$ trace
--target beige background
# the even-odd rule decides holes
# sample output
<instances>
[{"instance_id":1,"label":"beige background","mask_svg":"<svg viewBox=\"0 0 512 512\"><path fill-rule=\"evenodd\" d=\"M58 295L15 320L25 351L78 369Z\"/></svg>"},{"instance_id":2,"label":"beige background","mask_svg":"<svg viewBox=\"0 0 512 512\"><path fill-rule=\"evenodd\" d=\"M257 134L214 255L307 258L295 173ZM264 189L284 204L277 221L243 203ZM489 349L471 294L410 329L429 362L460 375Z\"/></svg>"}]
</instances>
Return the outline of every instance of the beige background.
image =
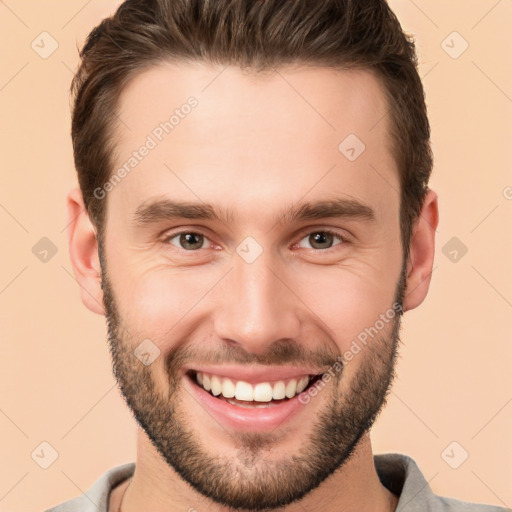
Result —
<instances>
[{"instance_id":1,"label":"beige background","mask_svg":"<svg viewBox=\"0 0 512 512\"><path fill-rule=\"evenodd\" d=\"M437 236L437 255L430 294L420 309L406 314L402 338L404 342L394 391L373 432L374 452L402 452L414 457L436 494L512 507L512 389L510 371L512 360L512 279L511 264L512 177L510 152L512 115L512 77L510 70L512 7L511 0L394 0L390 2L406 30L416 36L432 125L435 168L431 185L439 194L441 218ZM0 0L0 40L2 55L0 80L1 128L0 224L2 231L0 287L2 349L0 380L0 511L38 511L84 492L108 467L135 460L135 425L115 386L106 345L104 320L83 307L67 254L65 195L75 181L69 132L70 122L68 89L77 61L76 44L81 46L88 31L115 8L117 1L83 0L53 1ZM31 250L45 236L56 246L56 254L43 263ZM441 250L455 236L469 249L454 263ZM52 47L48 36L38 36L45 30L59 43L56 51L44 60L30 46L34 39L39 52ZM35 462L47 461L51 448L38 446L47 441L58 453L58 458L45 470ZM441 42L456 30L470 45L457 59L450 57L462 49L463 41L455 35ZM465 449L470 456L457 470L449 467L460 461Z\"/></svg>"}]
</instances>

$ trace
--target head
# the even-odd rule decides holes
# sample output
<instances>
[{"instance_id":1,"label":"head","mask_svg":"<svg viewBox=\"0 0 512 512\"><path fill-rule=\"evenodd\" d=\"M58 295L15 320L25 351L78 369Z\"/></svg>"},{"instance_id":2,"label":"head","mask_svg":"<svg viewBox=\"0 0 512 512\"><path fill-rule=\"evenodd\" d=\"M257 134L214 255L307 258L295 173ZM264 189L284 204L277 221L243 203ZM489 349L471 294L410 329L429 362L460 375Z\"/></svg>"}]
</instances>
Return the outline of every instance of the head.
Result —
<instances>
[{"instance_id":1,"label":"head","mask_svg":"<svg viewBox=\"0 0 512 512\"><path fill-rule=\"evenodd\" d=\"M402 313L419 305L427 293L432 267L437 210L436 196L427 186L432 166L429 128L422 85L417 71L414 45L384 1L358 2L337 0L284 2L129 0L92 31L81 53L82 62L73 82L74 103L72 137L80 190L70 193L71 255L86 306L107 317L110 349L121 390L138 423L165 462L200 493L226 506L256 510L281 506L300 499L346 463L377 417L392 383ZM202 369L230 367L256 372L299 370L316 376L302 393L301 407L283 421L267 425L227 423L213 414L195 380Z\"/></svg>"}]
</instances>

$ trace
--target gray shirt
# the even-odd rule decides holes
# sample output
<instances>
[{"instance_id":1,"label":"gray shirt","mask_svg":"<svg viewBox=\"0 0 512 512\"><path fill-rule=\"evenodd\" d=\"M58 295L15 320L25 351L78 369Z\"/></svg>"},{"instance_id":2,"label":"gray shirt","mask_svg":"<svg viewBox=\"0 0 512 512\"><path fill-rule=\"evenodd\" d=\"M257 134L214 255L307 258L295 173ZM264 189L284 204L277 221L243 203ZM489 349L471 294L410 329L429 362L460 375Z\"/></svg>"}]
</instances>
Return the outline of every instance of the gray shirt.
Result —
<instances>
[{"instance_id":1,"label":"gray shirt","mask_svg":"<svg viewBox=\"0 0 512 512\"><path fill-rule=\"evenodd\" d=\"M414 460L404 454L383 454L374 456L375 467L382 484L400 498L395 512L427 512L431 511L454 512L511 512L511 509L487 505L465 502L450 498L440 497L433 494L429 486ZM107 512L110 493L114 487L133 475L136 463L129 463L109 469L103 474L85 494L63 503L46 511L47 512Z\"/></svg>"}]
</instances>

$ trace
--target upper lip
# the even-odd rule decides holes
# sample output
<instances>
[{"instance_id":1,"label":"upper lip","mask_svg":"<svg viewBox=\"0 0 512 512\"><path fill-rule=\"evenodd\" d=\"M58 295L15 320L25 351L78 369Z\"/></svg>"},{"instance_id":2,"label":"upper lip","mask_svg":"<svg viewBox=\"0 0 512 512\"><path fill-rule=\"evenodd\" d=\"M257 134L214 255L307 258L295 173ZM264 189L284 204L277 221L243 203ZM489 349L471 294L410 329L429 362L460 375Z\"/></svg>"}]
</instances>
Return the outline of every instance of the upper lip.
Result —
<instances>
[{"instance_id":1,"label":"upper lip","mask_svg":"<svg viewBox=\"0 0 512 512\"><path fill-rule=\"evenodd\" d=\"M324 372L321 370L311 368L291 366L277 366L265 367L250 365L241 366L239 365L205 365L203 366L191 366L185 369L185 373L190 372L199 372L229 378L236 381L244 381L249 383L270 382L295 378L300 378L306 375L311 376L318 375Z\"/></svg>"}]
</instances>

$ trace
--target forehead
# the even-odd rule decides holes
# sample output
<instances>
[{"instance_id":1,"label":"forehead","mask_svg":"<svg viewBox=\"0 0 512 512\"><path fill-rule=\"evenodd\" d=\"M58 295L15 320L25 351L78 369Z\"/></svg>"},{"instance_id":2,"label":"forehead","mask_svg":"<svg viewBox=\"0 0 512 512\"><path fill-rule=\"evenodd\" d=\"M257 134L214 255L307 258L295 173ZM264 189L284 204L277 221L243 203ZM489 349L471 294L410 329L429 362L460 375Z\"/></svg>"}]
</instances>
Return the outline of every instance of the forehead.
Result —
<instances>
[{"instance_id":1,"label":"forehead","mask_svg":"<svg viewBox=\"0 0 512 512\"><path fill-rule=\"evenodd\" d=\"M342 135L346 129L351 129L365 139L388 109L383 88L375 73L369 70L340 70L324 67L288 66L259 72L251 69L243 70L237 67L208 64L196 62L180 63L163 62L139 73L124 87L119 100L120 117L126 122L119 125L121 132L133 119L142 130L150 131L155 120L167 118L191 96L197 98L201 108L194 112L197 123L187 123L186 129L194 131L194 135L210 135L211 126L199 122L214 119L217 125L233 132L249 121L255 131L259 128L276 129L280 123L298 119L308 121L308 125L300 127L305 137L309 138L318 132L329 131ZM387 123L383 122L381 128L385 128Z\"/></svg>"},{"instance_id":2,"label":"forehead","mask_svg":"<svg viewBox=\"0 0 512 512\"><path fill-rule=\"evenodd\" d=\"M246 214L251 217L250 201L268 200L268 204L293 203L305 195L339 194L372 201L376 209L385 208L390 199L398 204L398 175L390 149L388 106L383 87L377 77L368 70L337 70L321 67L289 66L263 72L245 71L236 67L194 63L178 63L164 62L140 73L127 84L119 99L115 169L125 166L130 173L109 195L109 201L121 199L127 213L151 196L177 194L192 199L203 198L207 201L246 205ZM152 147L145 157L133 160L134 153L144 145ZM227 195L235 187L236 194Z\"/></svg>"}]
</instances>

